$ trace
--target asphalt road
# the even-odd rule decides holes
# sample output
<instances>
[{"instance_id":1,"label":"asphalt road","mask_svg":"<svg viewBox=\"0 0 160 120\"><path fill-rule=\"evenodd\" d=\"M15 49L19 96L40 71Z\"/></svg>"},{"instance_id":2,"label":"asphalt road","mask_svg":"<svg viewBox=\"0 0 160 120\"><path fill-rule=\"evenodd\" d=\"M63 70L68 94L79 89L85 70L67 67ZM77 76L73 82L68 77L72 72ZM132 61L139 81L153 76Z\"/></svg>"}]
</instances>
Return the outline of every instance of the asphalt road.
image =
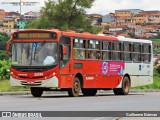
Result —
<instances>
[{"instance_id":1,"label":"asphalt road","mask_svg":"<svg viewBox=\"0 0 160 120\"><path fill-rule=\"evenodd\" d=\"M147 92L141 93L137 92L139 93L130 93L129 95L125 96L116 96L112 93L102 93L92 97L87 97L83 96L77 97L70 97L69 98L67 94L45 94L40 98L35 98L30 95L14 95L8 96L10 95L4 96L0 96L0 111L160 111L160 92ZM54 118L54 119L60 120L58 119L67 120L117 120L129 120L132 118L115 117L117 118L109 117L96 117L88 118L90 117L86 118ZM38 118L38 120L44 119L42 118ZM153 118L157 120L159 119L157 118ZM146 120L149 119L148 117Z\"/></svg>"}]
</instances>

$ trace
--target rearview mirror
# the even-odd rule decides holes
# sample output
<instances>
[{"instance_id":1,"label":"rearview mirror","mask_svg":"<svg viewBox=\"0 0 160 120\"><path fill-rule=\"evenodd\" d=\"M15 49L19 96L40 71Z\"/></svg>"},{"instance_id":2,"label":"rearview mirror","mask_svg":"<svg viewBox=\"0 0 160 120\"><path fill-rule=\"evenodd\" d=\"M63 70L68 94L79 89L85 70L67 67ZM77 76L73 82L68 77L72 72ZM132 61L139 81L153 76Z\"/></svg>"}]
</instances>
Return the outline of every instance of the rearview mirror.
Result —
<instances>
[{"instance_id":1,"label":"rearview mirror","mask_svg":"<svg viewBox=\"0 0 160 120\"><path fill-rule=\"evenodd\" d=\"M13 55L9 52L10 48L11 39L7 42L6 47L6 53L11 57Z\"/></svg>"},{"instance_id":2,"label":"rearview mirror","mask_svg":"<svg viewBox=\"0 0 160 120\"><path fill-rule=\"evenodd\" d=\"M64 45L62 45L62 47L63 55L67 55L67 47Z\"/></svg>"}]
</instances>

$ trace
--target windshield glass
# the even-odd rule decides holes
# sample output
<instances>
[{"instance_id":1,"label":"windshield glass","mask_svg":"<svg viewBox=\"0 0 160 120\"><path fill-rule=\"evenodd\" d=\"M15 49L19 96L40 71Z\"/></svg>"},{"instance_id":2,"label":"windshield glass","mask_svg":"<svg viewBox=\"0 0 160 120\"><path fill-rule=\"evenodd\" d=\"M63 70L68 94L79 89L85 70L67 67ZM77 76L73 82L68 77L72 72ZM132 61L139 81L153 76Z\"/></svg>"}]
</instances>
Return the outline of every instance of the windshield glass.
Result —
<instances>
[{"instance_id":1,"label":"windshield glass","mask_svg":"<svg viewBox=\"0 0 160 120\"><path fill-rule=\"evenodd\" d=\"M12 65L21 66L47 66L54 65L58 64L58 52L57 43L48 43L42 42L40 43L13 43L12 50L12 59L11 61Z\"/></svg>"}]
</instances>

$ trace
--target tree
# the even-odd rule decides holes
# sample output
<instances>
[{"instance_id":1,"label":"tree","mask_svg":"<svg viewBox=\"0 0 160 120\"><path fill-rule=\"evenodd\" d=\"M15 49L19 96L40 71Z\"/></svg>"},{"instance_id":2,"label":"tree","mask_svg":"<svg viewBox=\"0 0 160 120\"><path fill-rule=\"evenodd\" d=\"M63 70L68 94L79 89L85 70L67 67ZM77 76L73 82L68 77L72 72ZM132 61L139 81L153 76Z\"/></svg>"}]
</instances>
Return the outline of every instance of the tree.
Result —
<instances>
[{"instance_id":1,"label":"tree","mask_svg":"<svg viewBox=\"0 0 160 120\"><path fill-rule=\"evenodd\" d=\"M82 31L82 32L86 31L90 32L94 31L95 28L91 26L91 19L87 17L86 12L85 10L91 8L92 4L95 1L93 0L86 0L88 1L80 0L58 0L56 3L50 0L46 2L45 1L45 6L41 8L41 15L40 19L32 22L27 25L27 28L31 28L46 29L54 28L62 30L69 30Z\"/></svg>"},{"instance_id":2,"label":"tree","mask_svg":"<svg viewBox=\"0 0 160 120\"><path fill-rule=\"evenodd\" d=\"M135 33L128 33L128 34L131 38L135 38Z\"/></svg>"},{"instance_id":3,"label":"tree","mask_svg":"<svg viewBox=\"0 0 160 120\"><path fill-rule=\"evenodd\" d=\"M0 32L0 50L5 50L6 48L6 43L9 39L8 35L5 33Z\"/></svg>"},{"instance_id":4,"label":"tree","mask_svg":"<svg viewBox=\"0 0 160 120\"><path fill-rule=\"evenodd\" d=\"M109 30L110 26L108 25L107 24L104 28L105 30Z\"/></svg>"},{"instance_id":5,"label":"tree","mask_svg":"<svg viewBox=\"0 0 160 120\"><path fill-rule=\"evenodd\" d=\"M157 37L158 38L160 38L160 32L158 32Z\"/></svg>"}]
</instances>

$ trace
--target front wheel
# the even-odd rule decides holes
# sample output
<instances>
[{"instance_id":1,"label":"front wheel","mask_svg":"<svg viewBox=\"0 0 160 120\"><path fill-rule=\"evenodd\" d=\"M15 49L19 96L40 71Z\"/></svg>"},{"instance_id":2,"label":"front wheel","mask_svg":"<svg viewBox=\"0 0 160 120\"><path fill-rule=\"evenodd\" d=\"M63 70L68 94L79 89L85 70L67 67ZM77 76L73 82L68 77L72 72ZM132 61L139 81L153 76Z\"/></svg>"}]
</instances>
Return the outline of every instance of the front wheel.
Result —
<instances>
[{"instance_id":1,"label":"front wheel","mask_svg":"<svg viewBox=\"0 0 160 120\"><path fill-rule=\"evenodd\" d=\"M71 87L68 91L68 95L71 97L78 97L80 92L81 87L79 78L77 77L75 77L74 80L72 88Z\"/></svg>"},{"instance_id":2,"label":"front wheel","mask_svg":"<svg viewBox=\"0 0 160 120\"><path fill-rule=\"evenodd\" d=\"M41 88L31 87L30 90L31 90L31 94L35 97L41 97L41 96L43 93L43 89Z\"/></svg>"},{"instance_id":3,"label":"front wheel","mask_svg":"<svg viewBox=\"0 0 160 120\"><path fill-rule=\"evenodd\" d=\"M129 93L130 87L130 81L128 77L126 75L123 79L122 84L122 88L114 88L113 91L115 95L127 95Z\"/></svg>"}]
</instances>

